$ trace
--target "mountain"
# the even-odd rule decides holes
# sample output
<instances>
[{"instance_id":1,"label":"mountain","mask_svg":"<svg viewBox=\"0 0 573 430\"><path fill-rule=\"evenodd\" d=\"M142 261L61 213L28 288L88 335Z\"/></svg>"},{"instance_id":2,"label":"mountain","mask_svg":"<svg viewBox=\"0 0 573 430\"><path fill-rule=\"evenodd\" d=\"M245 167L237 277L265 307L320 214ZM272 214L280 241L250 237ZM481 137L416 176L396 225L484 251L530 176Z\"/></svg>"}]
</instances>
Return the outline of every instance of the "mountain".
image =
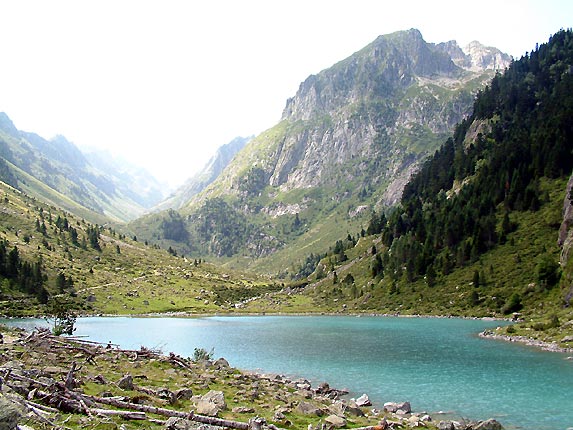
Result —
<instances>
[{"instance_id":1,"label":"mountain","mask_svg":"<svg viewBox=\"0 0 573 430\"><path fill-rule=\"evenodd\" d=\"M346 59L304 81L295 95L287 101L280 123L251 140L211 185L179 210L187 233L184 243L169 243L185 252L238 258L241 264L275 267L278 261L293 261L327 246L349 228L365 222L360 216L373 208L391 205L399 201L403 187L412 173L418 170L422 161L435 151L452 130L455 124L470 112L475 93L491 79L495 73L490 63L475 62L471 54L458 66L445 48L425 42L419 31L413 29L379 37L369 45ZM163 233L151 226L161 226L160 216L136 221L133 227L151 240L164 240ZM509 57L496 51L500 60L495 67L502 69L509 65ZM451 51L457 45L449 42Z\"/></svg>"},{"instance_id":2,"label":"mountain","mask_svg":"<svg viewBox=\"0 0 573 430\"><path fill-rule=\"evenodd\" d=\"M92 153L85 154L62 135L48 140L34 133L19 131L5 113L0 113L0 179L18 189L98 223L104 223L110 220L124 222L139 216L163 198L162 187L149 173L142 170L137 171L126 163L119 163L107 155Z\"/></svg>"},{"instance_id":3,"label":"mountain","mask_svg":"<svg viewBox=\"0 0 573 430\"><path fill-rule=\"evenodd\" d=\"M452 134L409 180L398 205L371 214L367 227L358 233L341 236L320 254L306 260L299 270L301 277L299 288L290 288L289 293L253 301L244 306L244 311L278 312L286 302L291 312L308 312L311 308L331 312L357 312L512 317L520 323L497 330L497 334L522 336L519 340L535 338L550 349L559 346L571 348L573 341L572 309L573 289L573 154L571 147L573 136L573 30L562 30L497 76L477 95L471 114L458 124Z\"/></svg>"},{"instance_id":4,"label":"mountain","mask_svg":"<svg viewBox=\"0 0 573 430\"><path fill-rule=\"evenodd\" d=\"M231 161L236 154L254 137L252 136L246 138L242 137L237 137L230 142L218 148L216 153L198 173L189 179L184 184L165 200L153 208L153 211L157 211L169 209L180 209L185 205L196 195L202 191L213 182L214 182Z\"/></svg>"}]
</instances>

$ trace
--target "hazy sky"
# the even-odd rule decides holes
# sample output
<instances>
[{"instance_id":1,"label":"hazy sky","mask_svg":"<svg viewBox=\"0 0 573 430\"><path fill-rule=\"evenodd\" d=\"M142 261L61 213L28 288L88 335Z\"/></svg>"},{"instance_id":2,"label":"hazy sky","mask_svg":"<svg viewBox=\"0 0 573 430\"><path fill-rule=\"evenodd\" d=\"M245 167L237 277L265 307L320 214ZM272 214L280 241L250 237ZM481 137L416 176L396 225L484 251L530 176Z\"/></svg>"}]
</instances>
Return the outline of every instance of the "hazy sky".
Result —
<instances>
[{"instance_id":1,"label":"hazy sky","mask_svg":"<svg viewBox=\"0 0 573 430\"><path fill-rule=\"evenodd\" d=\"M19 129L35 132L47 138L61 133L79 146L93 146L105 148L149 169L156 177L173 185L180 184L198 170L219 147L236 137L256 134L278 123L287 98L293 96L303 80L345 58L374 40L378 35L418 27L427 42L441 42L455 39L462 46L473 40L496 47L518 58L559 30L573 26L573 0L512 1L504 0L457 1L309 0L231 0L227 1L147 0L0 0L0 41L2 62L0 68L0 109L9 115Z\"/></svg>"}]
</instances>

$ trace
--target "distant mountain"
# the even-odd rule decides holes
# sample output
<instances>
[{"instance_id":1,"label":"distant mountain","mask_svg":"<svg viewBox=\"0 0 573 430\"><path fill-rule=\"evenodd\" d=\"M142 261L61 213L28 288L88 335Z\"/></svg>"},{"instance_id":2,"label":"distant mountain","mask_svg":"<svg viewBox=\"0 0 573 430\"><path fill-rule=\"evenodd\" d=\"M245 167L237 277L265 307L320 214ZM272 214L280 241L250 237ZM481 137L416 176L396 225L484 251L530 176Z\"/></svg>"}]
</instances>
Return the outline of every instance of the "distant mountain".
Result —
<instances>
[{"instance_id":1,"label":"distant mountain","mask_svg":"<svg viewBox=\"0 0 573 430\"><path fill-rule=\"evenodd\" d=\"M295 96L287 101L280 123L251 140L211 185L180 208L182 218L188 233L186 242L178 244L182 251L239 258L242 266L250 256L250 263L266 269L292 260L322 249L351 226L361 225L360 215L374 208L391 205L399 201L404 185L428 155L432 154L452 131L455 124L469 114L475 95L495 74L491 62L479 60L478 51L465 53L453 41L443 46L426 43L418 30L413 29L379 37L369 45L346 59L304 81ZM509 65L510 57L492 48L482 48L496 58L495 69L503 69ZM161 231L152 231L144 218L132 226L148 233L150 240L164 238ZM155 216L153 225L161 226Z\"/></svg>"},{"instance_id":2,"label":"distant mountain","mask_svg":"<svg viewBox=\"0 0 573 430\"><path fill-rule=\"evenodd\" d=\"M147 172L137 171L123 163L119 163L107 156L93 153L85 154L63 136L57 136L50 141L34 133L19 131L5 112L0 114L0 180L39 198L96 222L103 222L110 220L123 222L138 217L162 198L162 186Z\"/></svg>"},{"instance_id":3,"label":"distant mountain","mask_svg":"<svg viewBox=\"0 0 573 430\"><path fill-rule=\"evenodd\" d=\"M156 211L170 209L179 209L186 205L194 196L198 194L214 182L231 161L236 154L254 137L252 136L246 138L242 137L237 137L230 142L218 148L215 155L211 158L201 171L189 179L178 189L164 201L152 209Z\"/></svg>"}]
</instances>

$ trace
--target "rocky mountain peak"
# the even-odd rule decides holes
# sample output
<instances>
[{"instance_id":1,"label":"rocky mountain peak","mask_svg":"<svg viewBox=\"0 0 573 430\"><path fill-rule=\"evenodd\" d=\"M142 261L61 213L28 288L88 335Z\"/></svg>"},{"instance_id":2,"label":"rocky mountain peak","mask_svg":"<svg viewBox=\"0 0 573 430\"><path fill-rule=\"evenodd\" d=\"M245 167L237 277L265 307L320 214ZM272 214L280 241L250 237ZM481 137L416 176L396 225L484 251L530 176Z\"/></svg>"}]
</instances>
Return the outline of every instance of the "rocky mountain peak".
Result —
<instances>
[{"instance_id":1,"label":"rocky mountain peak","mask_svg":"<svg viewBox=\"0 0 573 430\"><path fill-rule=\"evenodd\" d=\"M12 121L5 112L0 112L0 129L9 135L14 137L18 137L19 135L19 130L17 129Z\"/></svg>"},{"instance_id":2,"label":"rocky mountain peak","mask_svg":"<svg viewBox=\"0 0 573 430\"><path fill-rule=\"evenodd\" d=\"M494 47L483 46L479 41L473 41L464 47L464 51L471 60L472 68L478 68L478 70L503 70L510 65L512 60L511 56L502 52L498 49Z\"/></svg>"},{"instance_id":3,"label":"rocky mountain peak","mask_svg":"<svg viewBox=\"0 0 573 430\"><path fill-rule=\"evenodd\" d=\"M316 75L312 75L302 82L296 95L287 101L282 118L292 120L308 120L319 115L330 114L347 105L367 96L384 97L390 96L412 84L418 76L429 77L440 75L452 76L459 73L459 69L446 52L436 49L432 45L425 42L419 30L411 29L380 36L374 42L342 61Z\"/></svg>"},{"instance_id":4,"label":"rocky mountain peak","mask_svg":"<svg viewBox=\"0 0 573 430\"><path fill-rule=\"evenodd\" d=\"M474 72L482 72L488 70L502 70L509 66L512 60L511 56L502 52L498 49L493 47L488 47L477 41L472 41L462 49L454 39L450 41L441 43L434 46L439 50L447 54L458 67Z\"/></svg>"}]
</instances>

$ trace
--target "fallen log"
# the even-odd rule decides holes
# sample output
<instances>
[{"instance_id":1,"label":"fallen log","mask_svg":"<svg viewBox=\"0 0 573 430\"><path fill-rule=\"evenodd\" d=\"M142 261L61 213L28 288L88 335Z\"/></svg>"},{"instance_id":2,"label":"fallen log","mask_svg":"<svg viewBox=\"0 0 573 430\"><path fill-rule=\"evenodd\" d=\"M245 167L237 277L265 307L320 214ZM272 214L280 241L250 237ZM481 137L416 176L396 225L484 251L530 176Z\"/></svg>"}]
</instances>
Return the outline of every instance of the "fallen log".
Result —
<instances>
[{"instance_id":1,"label":"fallen log","mask_svg":"<svg viewBox=\"0 0 573 430\"><path fill-rule=\"evenodd\" d=\"M128 402L112 398L106 398L91 396L86 396L96 403L105 404L116 407L150 413L170 417L174 417L186 419L198 422L205 424L242 430L249 430L249 424L247 423L221 419L219 418L201 415L197 415L192 412L184 412L152 406L135 404Z\"/></svg>"},{"instance_id":2,"label":"fallen log","mask_svg":"<svg viewBox=\"0 0 573 430\"><path fill-rule=\"evenodd\" d=\"M113 410L97 408L92 408L88 410L92 414L97 415L114 416L118 416L124 419L131 420L145 420L148 418L144 412L132 411Z\"/></svg>"}]
</instances>

